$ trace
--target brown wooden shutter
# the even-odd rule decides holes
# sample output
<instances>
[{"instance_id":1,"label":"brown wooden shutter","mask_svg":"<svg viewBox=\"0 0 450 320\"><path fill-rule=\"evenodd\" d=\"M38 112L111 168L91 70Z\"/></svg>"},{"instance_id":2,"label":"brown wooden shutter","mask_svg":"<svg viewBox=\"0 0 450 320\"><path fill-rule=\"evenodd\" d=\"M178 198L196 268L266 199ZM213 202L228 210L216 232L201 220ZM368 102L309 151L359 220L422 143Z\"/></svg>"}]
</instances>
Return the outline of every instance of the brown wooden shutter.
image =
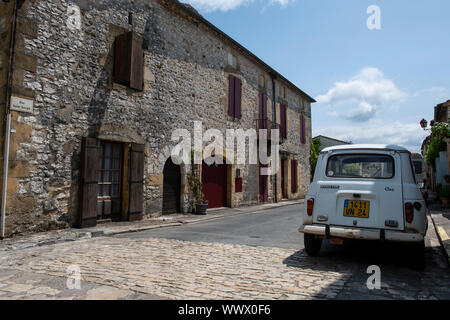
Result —
<instances>
[{"instance_id":1,"label":"brown wooden shutter","mask_svg":"<svg viewBox=\"0 0 450 320\"><path fill-rule=\"evenodd\" d=\"M144 56L142 45L133 32L127 32L115 38L114 70L114 78L115 82L125 85L133 89L143 91L143 78Z\"/></svg>"},{"instance_id":2,"label":"brown wooden shutter","mask_svg":"<svg viewBox=\"0 0 450 320\"><path fill-rule=\"evenodd\" d=\"M234 117L235 103L235 77L231 75L229 75L229 86L228 105L228 116L233 117Z\"/></svg>"},{"instance_id":3,"label":"brown wooden shutter","mask_svg":"<svg viewBox=\"0 0 450 320\"><path fill-rule=\"evenodd\" d=\"M235 102L234 106L235 110L234 113L234 117L238 119L241 119L242 115L242 105L241 107L242 101L242 83L241 79L237 78L235 78Z\"/></svg>"},{"instance_id":4,"label":"brown wooden shutter","mask_svg":"<svg viewBox=\"0 0 450 320\"><path fill-rule=\"evenodd\" d=\"M141 91L143 90L143 82L144 60L144 53L142 48L142 44L133 37L132 42L132 52L131 69L130 88Z\"/></svg>"},{"instance_id":5,"label":"brown wooden shutter","mask_svg":"<svg viewBox=\"0 0 450 320\"><path fill-rule=\"evenodd\" d=\"M300 121L301 133L300 131L301 139L301 143L304 144L306 143L306 139L305 124L305 118L303 114L301 114L300 117Z\"/></svg>"},{"instance_id":6,"label":"brown wooden shutter","mask_svg":"<svg viewBox=\"0 0 450 320\"><path fill-rule=\"evenodd\" d=\"M144 165L144 150L145 146L141 144L132 143L130 150L130 177L129 186L130 190L129 195L129 210L128 212L130 221L134 221L142 219L143 215L143 193Z\"/></svg>"},{"instance_id":7,"label":"brown wooden shutter","mask_svg":"<svg viewBox=\"0 0 450 320\"><path fill-rule=\"evenodd\" d=\"M291 160L291 189L292 193L296 193L298 188L298 164L297 160Z\"/></svg>"},{"instance_id":8,"label":"brown wooden shutter","mask_svg":"<svg viewBox=\"0 0 450 320\"><path fill-rule=\"evenodd\" d=\"M97 207L98 185L98 175L99 153L99 147L98 140L94 138L83 138L82 143L81 161L80 208L80 213L77 226L81 228L96 226L97 222Z\"/></svg>"}]
</instances>

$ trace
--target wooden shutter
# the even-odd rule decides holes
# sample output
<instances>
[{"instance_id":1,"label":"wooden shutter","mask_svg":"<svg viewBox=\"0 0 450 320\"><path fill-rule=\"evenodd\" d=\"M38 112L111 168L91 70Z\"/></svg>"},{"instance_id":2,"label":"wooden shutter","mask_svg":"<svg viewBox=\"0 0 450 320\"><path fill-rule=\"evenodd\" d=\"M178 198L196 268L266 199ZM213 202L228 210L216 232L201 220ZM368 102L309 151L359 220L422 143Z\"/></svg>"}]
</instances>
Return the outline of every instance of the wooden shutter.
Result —
<instances>
[{"instance_id":1,"label":"wooden shutter","mask_svg":"<svg viewBox=\"0 0 450 320\"><path fill-rule=\"evenodd\" d=\"M286 106L285 104L281 104L280 106L280 110L281 132L281 137L283 138L287 138L287 123Z\"/></svg>"},{"instance_id":2,"label":"wooden shutter","mask_svg":"<svg viewBox=\"0 0 450 320\"><path fill-rule=\"evenodd\" d=\"M130 221L140 220L143 216L143 193L144 165L144 150L145 146L141 144L137 144L133 143L130 149L130 161L129 200L129 210L128 212Z\"/></svg>"},{"instance_id":3,"label":"wooden shutter","mask_svg":"<svg viewBox=\"0 0 450 320\"><path fill-rule=\"evenodd\" d=\"M241 79L235 77L235 88L234 93L235 97L234 108L234 117L238 119L241 119L242 115L241 99L242 97L242 83Z\"/></svg>"},{"instance_id":4,"label":"wooden shutter","mask_svg":"<svg viewBox=\"0 0 450 320\"><path fill-rule=\"evenodd\" d=\"M305 124L305 118L303 114L301 114L300 117L300 128L301 132L300 133L301 139L301 143L304 144L306 143L306 139Z\"/></svg>"},{"instance_id":5,"label":"wooden shutter","mask_svg":"<svg viewBox=\"0 0 450 320\"><path fill-rule=\"evenodd\" d=\"M81 161L80 208L80 213L78 221L78 227L83 228L96 226L97 222L97 206L98 184L99 147L98 140L94 138L83 138L82 143Z\"/></svg>"},{"instance_id":6,"label":"wooden shutter","mask_svg":"<svg viewBox=\"0 0 450 320\"><path fill-rule=\"evenodd\" d=\"M233 117L234 117L235 105L235 77L231 75L229 75L229 86L228 105L228 116Z\"/></svg>"},{"instance_id":7,"label":"wooden shutter","mask_svg":"<svg viewBox=\"0 0 450 320\"><path fill-rule=\"evenodd\" d=\"M298 188L298 164L297 160L291 160L291 189L292 193L296 193Z\"/></svg>"},{"instance_id":8,"label":"wooden shutter","mask_svg":"<svg viewBox=\"0 0 450 320\"><path fill-rule=\"evenodd\" d=\"M127 32L115 38L114 68L114 78L115 82L125 85L133 89L141 91L143 90L143 78L144 56L142 45L137 39L135 34L132 32Z\"/></svg>"},{"instance_id":9,"label":"wooden shutter","mask_svg":"<svg viewBox=\"0 0 450 320\"><path fill-rule=\"evenodd\" d=\"M143 90L143 82L144 60L144 53L142 48L142 44L133 37L132 42L131 72L130 83L130 88L141 91Z\"/></svg>"}]
</instances>

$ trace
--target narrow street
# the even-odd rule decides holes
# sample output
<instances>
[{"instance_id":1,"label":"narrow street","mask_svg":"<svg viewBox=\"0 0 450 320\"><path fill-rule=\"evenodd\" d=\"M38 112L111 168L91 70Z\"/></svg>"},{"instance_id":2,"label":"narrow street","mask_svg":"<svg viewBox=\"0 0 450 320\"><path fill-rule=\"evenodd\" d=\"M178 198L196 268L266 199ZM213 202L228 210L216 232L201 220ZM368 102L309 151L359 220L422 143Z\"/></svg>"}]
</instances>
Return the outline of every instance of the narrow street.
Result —
<instances>
[{"instance_id":1,"label":"narrow street","mask_svg":"<svg viewBox=\"0 0 450 320\"><path fill-rule=\"evenodd\" d=\"M304 204L284 207L176 227L83 240L21 250L6 252L0 258L0 299L224 299L450 299L450 273L431 221L428 233L426 254L427 268L421 272L410 269L401 245L348 241L342 246L331 245L325 241L321 256L313 258L307 256L303 249L303 236L297 232ZM381 269L381 290L369 290L365 284L369 276L366 272L369 265L378 265ZM67 268L79 267L81 274L81 288L67 288L71 278Z\"/></svg>"}]
</instances>

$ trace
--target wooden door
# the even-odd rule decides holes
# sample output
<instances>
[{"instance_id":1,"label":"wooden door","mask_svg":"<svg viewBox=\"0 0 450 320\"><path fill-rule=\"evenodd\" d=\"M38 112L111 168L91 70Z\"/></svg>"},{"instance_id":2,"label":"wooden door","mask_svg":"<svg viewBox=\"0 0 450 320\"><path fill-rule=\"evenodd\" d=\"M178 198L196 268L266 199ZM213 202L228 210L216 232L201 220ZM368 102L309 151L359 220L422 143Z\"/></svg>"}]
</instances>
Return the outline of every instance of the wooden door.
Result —
<instances>
[{"instance_id":1,"label":"wooden door","mask_svg":"<svg viewBox=\"0 0 450 320\"><path fill-rule=\"evenodd\" d=\"M287 198L286 178L285 175L286 170L285 166L286 164L286 160L282 159L281 162L281 184L282 194L282 198L285 199Z\"/></svg>"},{"instance_id":2,"label":"wooden door","mask_svg":"<svg viewBox=\"0 0 450 320\"><path fill-rule=\"evenodd\" d=\"M106 142L101 142L100 144L98 168L98 186L97 209L97 219L100 220L110 219L115 220L120 220L122 201L122 165L123 145L118 143Z\"/></svg>"},{"instance_id":3,"label":"wooden door","mask_svg":"<svg viewBox=\"0 0 450 320\"><path fill-rule=\"evenodd\" d=\"M268 200L268 176L266 175L261 175L260 173L259 178L259 190L260 202L263 203L267 202ZM261 165L260 168L268 167L267 166L267 165Z\"/></svg>"}]
</instances>

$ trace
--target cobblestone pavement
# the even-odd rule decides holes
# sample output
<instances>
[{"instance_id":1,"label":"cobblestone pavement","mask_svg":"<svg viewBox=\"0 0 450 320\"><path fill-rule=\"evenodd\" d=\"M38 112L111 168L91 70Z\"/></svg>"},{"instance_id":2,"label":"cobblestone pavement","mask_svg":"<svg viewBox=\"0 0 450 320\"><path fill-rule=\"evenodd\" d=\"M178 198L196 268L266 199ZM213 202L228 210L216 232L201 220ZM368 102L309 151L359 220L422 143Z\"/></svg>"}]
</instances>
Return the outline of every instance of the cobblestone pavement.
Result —
<instances>
[{"instance_id":1,"label":"cobblestone pavement","mask_svg":"<svg viewBox=\"0 0 450 320\"><path fill-rule=\"evenodd\" d=\"M100 237L4 252L0 255L0 299L270 299L450 299L450 273L431 223L427 243L427 269L421 272L410 269L399 248L359 242L354 246L331 246L325 243L323 253L318 257L308 257L302 248L277 248L218 242L200 242L161 238ZM381 290L369 290L365 284L369 276L366 272L368 265L377 264L381 266ZM82 276L80 289L69 289L66 283L74 284L68 268L79 267ZM218 220L214 223L225 223Z\"/></svg>"},{"instance_id":2,"label":"cobblestone pavement","mask_svg":"<svg viewBox=\"0 0 450 320\"><path fill-rule=\"evenodd\" d=\"M348 298L368 297L369 292L365 285L367 277L359 265L345 259L332 257L308 258L303 251L285 249L213 243L189 242L165 239L136 240L124 238L97 238L77 242L11 252L0 258L0 299L142 299L274 299L302 299L321 298L325 299ZM426 299L449 298L450 280L447 269L437 270L438 266L433 265L416 281L419 272L405 269L402 276L383 279L382 290L369 297L401 299ZM68 266L79 265L82 277L81 290L67 290Z\"/></svg>"}]
</instances>

